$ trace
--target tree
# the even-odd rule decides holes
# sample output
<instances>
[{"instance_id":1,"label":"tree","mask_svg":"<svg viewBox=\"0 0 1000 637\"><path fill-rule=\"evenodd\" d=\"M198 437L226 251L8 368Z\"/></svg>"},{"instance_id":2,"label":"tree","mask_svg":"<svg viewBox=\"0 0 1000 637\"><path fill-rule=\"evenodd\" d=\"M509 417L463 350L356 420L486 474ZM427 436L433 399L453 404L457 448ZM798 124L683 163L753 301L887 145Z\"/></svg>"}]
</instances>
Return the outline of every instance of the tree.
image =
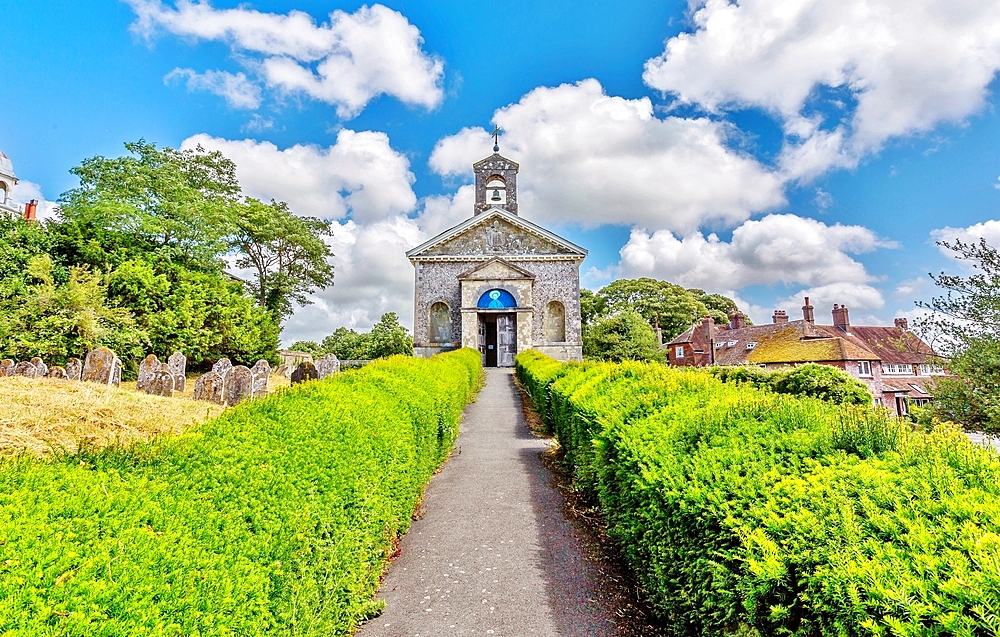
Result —
<instances>
[{"instance_id":1,"label":"tree","mask_svg":"<svg viewBox=\"0 0 1000 637\"><path fill-rule=\"evenodd\" d=\"M322 346L314 341L297 341L290 345L288 349L292 351L308 353L315 357L322 357L326 352Z\"/></svg>"},{"instance_id":2,"label":"tree","mask_svg":"<svg viewBox=\"0 0 1000 637\"><path fill-rule=\"evenodd\" d=\"M679 334L692 325L702 316L707 313L707 308L694 297L688 290L668 282L649 278L620 279L601 289L596 295L597 306L602 310L602 314L611 315L631 311L637 312L651 325L658 325L663 331L664 340L668 340Z\"/></svg>"},{"instance_id":3,"label":"tree","mask_svg":"<svg viewBox=\"0 0 1000 637\"><path fill-rule=\"evenodd\" d=\"M397 355L413 355L413 340L406 329L399 324L398 317L395 312L389 312L382 315L378 323L374 325L369 335L369 356L374 359Z\"/></svg>"},{"instance_id":4,"label":"tree","mask_svg":"<svg viewBox=\"0 0 1000 637\"><path fill-rule=\"evenodd\" d=\"M660 349L655 333L644 316L633 310L625 310L612 316L599 318L585 330L583 348L585 357L617 362L628 360L643 360L664 362L666 354Z\"/></svg>"},{"instance_id":5,"label":"tree","mask_svg":"<svg viewBox=\"0 0 1000 637\"><path fill-rule=\"evenodd\" d=\"M580 292L581 317L583 325L589 325L595 318L604 313L603 301L597 297L593 291L583 288Z\"/></svg>"},{"instance_id":6,"label":"tree","mask_svg":"<svg viewBox=\"0 0 1000 637\"><path fill-rule=\"evenodd\" d=\"M724 325L730 323L730 315L734 312L739 311L737 304L731 299L722 295L716 294L708 294L702 290L698 289L689 289L688 291L700 302L706 307L708 315L712 317L717 325L719 324ZM746 325L754 325L749 317L745 316L744 318Z\"/></svg>"},{"instance_id":7,"label":"tree","mask_svg":"<svg viewBox=\"0 0 1000 637\"><path fill-rule=\"evenodd\" d=\"M369 339L368 334L362 334L345 327L340 327L331 335L323 339L322 344L323 350L336 356L341 360L367 360L369 355Z\"/></svg>"},{"instance_id":8,"label":"tree","mask_svg":"<svg viewBox=\"0 0 1000 637\"><path fill-rule=\"evenodd\" d=\"M332 285L334 279L333 266L326 260L333 255L323 237L332 235L329 223L315 218L294 216L284 202L272 201L268 204L249 198L238 206L234 219L235 231L230 245L241 253L236 263L237 267L254 269L257 278L248 284L260 306L283 318L289 316L293 310L293 302L302 305L310 304L309 295L319 288Z\"/></svg>"}]
</instances>

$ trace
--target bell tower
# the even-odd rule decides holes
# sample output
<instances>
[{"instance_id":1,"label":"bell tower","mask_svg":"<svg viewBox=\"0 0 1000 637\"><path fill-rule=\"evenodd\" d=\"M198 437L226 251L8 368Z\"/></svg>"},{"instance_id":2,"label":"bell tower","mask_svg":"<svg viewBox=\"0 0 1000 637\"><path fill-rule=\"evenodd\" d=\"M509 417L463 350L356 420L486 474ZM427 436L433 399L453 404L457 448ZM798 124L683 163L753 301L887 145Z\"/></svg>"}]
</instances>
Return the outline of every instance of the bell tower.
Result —
<instances>
[{"instance_id":1,"label":"bell tower","mask_svg":"<svg viewBox=\"0 0 1000 637\"><path fill-rule=\"evenodd\" d=\"M477 215L494 206L500 207L516 215L518 215L516 185L516 176L519 168L518 164L500 155L498 141L494 141L494 154L477 162L473 166L475 177L475 197L474 214ZM493 132L495 140L499 133L498 129Z\"/></svg>"}]
</instances>

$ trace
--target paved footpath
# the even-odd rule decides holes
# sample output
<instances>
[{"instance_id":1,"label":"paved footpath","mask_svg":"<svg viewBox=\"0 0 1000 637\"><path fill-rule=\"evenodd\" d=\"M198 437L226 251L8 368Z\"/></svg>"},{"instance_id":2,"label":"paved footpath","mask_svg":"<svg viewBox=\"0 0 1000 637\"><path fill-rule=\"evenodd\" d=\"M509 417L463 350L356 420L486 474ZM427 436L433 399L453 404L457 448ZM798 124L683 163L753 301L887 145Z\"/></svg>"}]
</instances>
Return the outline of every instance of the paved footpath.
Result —
<instances>
[{"instance_id":1,"label":"paved footpath","mask_svg":"<svg viewBox=\"0 0 1000 637\"><path fill-rule=\"evenodd\" d=\"M401 554L390 568L379 594L388 603L384 612L361 628L358 637L545 636L574 637L603 637L617 634L604 601L597 596L598 568L586 559L583 547L572 524L563 516L563 498L551 484L551 476L539 458L548 443L531 435L524 420L520 399L509 370L489 369L485 388L467 409L455 452L439 474L432 479L424 496L424 514L401 540Z\"/></svg>"}]
</instances>

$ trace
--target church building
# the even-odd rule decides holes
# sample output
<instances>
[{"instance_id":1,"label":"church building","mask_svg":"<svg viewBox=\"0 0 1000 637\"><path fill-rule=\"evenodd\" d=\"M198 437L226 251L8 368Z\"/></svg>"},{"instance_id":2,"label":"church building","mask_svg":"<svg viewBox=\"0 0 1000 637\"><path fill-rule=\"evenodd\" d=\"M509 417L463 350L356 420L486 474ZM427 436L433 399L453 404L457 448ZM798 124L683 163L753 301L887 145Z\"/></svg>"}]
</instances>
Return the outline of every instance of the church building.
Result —
<instances>
[{"instance_id":1,"label":"church building","mask_svg":"<svg viewBox=\"0 0 1000 637\"><path fill-rule=\"evenodd\" d=\"M518 352L533 348L562 361L582 359L579 268L588 251L519 216L516 185L518 164L500 155L496 144L493 155L475 163L475 203L472 217L406 253L415 269L414 355L426 357L463 346L477 349L482 353L484 367L511 367Z\"/></svg>"}]
</instances>

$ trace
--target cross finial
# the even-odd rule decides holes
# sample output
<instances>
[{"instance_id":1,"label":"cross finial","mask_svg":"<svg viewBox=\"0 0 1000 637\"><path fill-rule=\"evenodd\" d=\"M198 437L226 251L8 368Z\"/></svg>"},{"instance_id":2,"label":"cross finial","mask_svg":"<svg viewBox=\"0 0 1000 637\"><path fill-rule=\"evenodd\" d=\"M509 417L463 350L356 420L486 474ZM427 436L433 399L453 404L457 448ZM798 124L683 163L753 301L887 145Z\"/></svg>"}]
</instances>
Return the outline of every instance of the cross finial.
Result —
<instances>
[{"instance_id":1,"label":"cross finial","mask_svg":"<svg viewBox=\"0 0 1000 637\"><path fill-rule=\"evenodd\" d=\"M495 153L499 151L498 138L500 130L498 126L496 126L492 134L494 138L495 144L493 149Z\"/></svg>"}]
</instances>

